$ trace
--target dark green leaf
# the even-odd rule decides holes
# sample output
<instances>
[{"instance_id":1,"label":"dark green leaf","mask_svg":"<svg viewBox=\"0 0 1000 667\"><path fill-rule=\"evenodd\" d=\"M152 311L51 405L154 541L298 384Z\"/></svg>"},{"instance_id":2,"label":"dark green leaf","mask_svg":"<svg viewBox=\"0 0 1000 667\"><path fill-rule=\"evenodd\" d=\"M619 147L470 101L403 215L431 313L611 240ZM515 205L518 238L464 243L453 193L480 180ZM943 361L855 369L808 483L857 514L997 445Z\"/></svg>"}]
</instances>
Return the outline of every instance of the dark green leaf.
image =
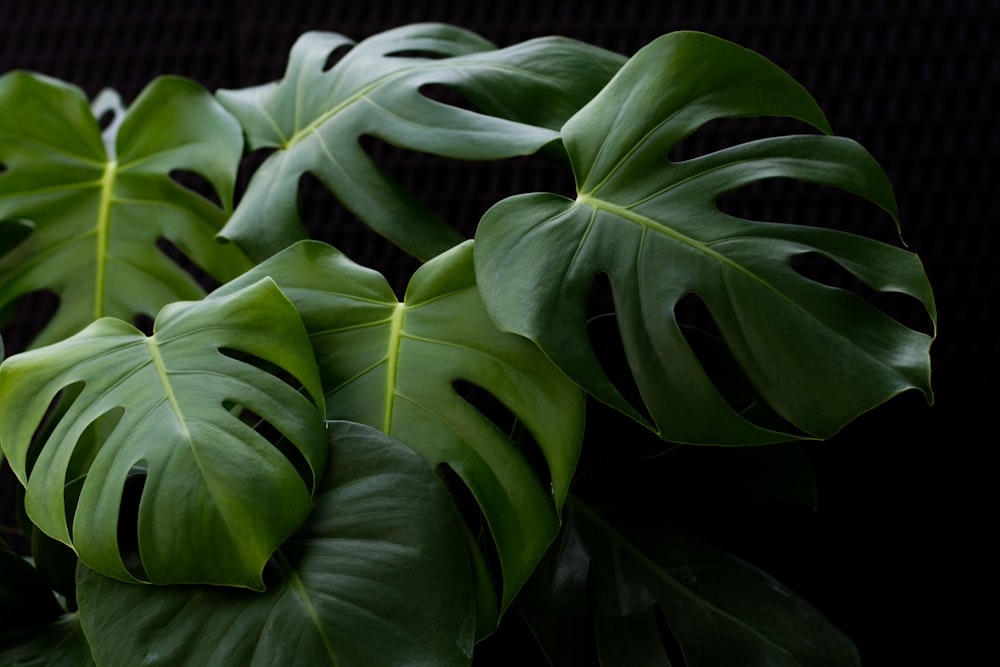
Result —
<instances>
[{"instance_id":1,"label":"dark green leaf","mask_svg":"<svg viewBox=\"0 0 1000 667\"><path fill-rule=\"evenodd\" d=\"M862 412L912 387L929 396L929 336L904 326L857 295L810 280L791 268L794 257L816 252L840 265L874 290L906 294L921 302L932 320L936 317L932 294L919 260L909 252L868 239L826 229L743 220L719 212L715 200L724 194L764 178L793 178L843 189L866 198L896 215L890 182L871 156L852 140L827 136L795 136L758 140L678 163L666 160L671 148L701 125L715 118L761 115L790 115L826 131L826 121L810 96L774 64L731 43L699 33L673 33L640 50L597 97L566 123L561 133L577 179L576 201L549 194L521 195L501 202L486 213L476 236L476 269L485 304L500 328L529 337L591 394L646 423L668 441L748 445L809 436L827 437ZM754 423L726 400L691 347L674 313L678 303L691 293L702 299L736 362L759 396L792 427ZM595 276L604 273L610 280L621 339L640 398L631 404L605 374L586 329L586 301Z\"/></svg>"},{"instance_id":2,"label":"dark green leaf","mask_svg":"<svg viewBox=\"0 0 1000 667\"><path fill-rule=\"evenodd\" d=\"M456 27L437 24L415 24L380 33L356 45L348 38L332 33L306 32L293 46L283 80L249 89L218 92L219 100L241 121L252 148L272 147L277 149L254 175L244 198L223 233L259 260L306 236L297 214L296 189L303 173L312 173L365 224L417 257L427 260L461 241L463 237L379 168L358 142L361 136L371 136L406 149L466 160L500 159L532 153L559 139L557 128L599 90L621 64L623 57L565 38L538 39L499 50L479 36ZM469 110L434 99L423 93L427 86L443 86L468 99L479 111ZM329 70L322 69L329 55L338 48L354 47Z\"/></svg>"},{"instance_id":3,"label":"dark green leaf","mask_svg":"<svg viewBox=\"0 0 1000 667\"><path fill-rule=\"evenodd\" d=\"M293 307L270 280L263 279L223 299L171 304L160 313L150 338L122 321L105 317L65 341L9 358L0 367L0 404L20 406L0 419L0 443L26 491L26 508L35 526L73 548L87 565L124 581L207 582L261 588L261 570L275 548L299 526L310 510L311 490L291 459L230 409L232 403L245 408L274 426L289 441L286 451L319 477L327 452L322 416L322 390L307 335ZM77 394L43 442L31 443L54 398L65 389ZM281 368L306 387L310 399L252 361L233 358L239 352ZM138 563L122 550L121 535L135 529Z\"/></svg>"},{"instance_id":4,"label":"dark green leaf","mask_svg":"<svg viewBox=\"0 0 1000 667\"><path fill-rule=\"evenodd\" d=\"M267 592L260 593L204 586L150 586L123 584L81 567L78 584L81 616L99 662L107 667L145 665L236 667L394 666L404 664L461 665L470 663L475 626L470 572L460 522L446 491L427 464L407 448L368 427L344 422L330 423L330 463L315 498L315 508L306 523L273 557L267 571Z\"/></svg>"},{"instance_id":5,"label":"dark green leaf","mask_svg":"<svg viewBox=\"0 0 1000 667\"><path fill-rule=\"evenodd\" d=\"M53 319L35 341L36 347L67 337L103 315L132 321L136 315L154 316L161 307L173 301L200 298L204 293L195 278L157 246L157 240L167 239L217 280L226 280L248 267L248 262L236 249L219 245L213 240L231 209L236 170L243 146L238 125L203 88L191 81L169 76L154 81L125 114L115 96L105 95L95 103L98 111L106 110L117 118L102 137L97 120L82 91L67 84L22 71L0 76L0 252L0 307L35 290L50 290L61 300ZM221 197L222 208L173 180L170 173L176 170L200 173Z\"/></svg>"}]
</instances>

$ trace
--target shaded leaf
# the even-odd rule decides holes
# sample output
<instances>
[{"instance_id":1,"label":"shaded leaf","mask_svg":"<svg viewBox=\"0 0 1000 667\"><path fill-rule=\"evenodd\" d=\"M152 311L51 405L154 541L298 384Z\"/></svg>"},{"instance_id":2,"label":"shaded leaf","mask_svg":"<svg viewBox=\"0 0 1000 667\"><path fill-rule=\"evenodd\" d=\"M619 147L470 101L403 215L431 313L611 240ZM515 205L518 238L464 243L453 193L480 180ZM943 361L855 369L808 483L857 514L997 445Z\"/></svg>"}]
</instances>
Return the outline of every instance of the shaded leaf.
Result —
<instances>
[{"instance_id":1,"label":"shaded leaf","mask_svg":"<svg viewBox=\"0 0 1000 667\"><path fill-rule=\"evenodd\" d=\"M704 123L716 118L767 115L792 116L826 131L826 121L808 93L772 63L731 43L700 33L672 33L641 49L598 96L566 123L561 133L577 179L577 200L539 193L513 197L496 204L484 217L476 236L476 271L486 307L502 329L529 337L591 394L654 428L667 441L750 445L798 438L801 433L827 438L860 413L913 386L929 397L929 336L906 327L855 294L812 281L791 268L795 256L816 252L835 262L874 290L905 293L922 303L932 320L936 317L932 293L918 258L909 252L865 238L827 229L743 220L719 212L715 201L722 195L765 178L791 178L838 187L871 200L895 216L896 209L889 181L870 155L852 140L827 136L794 136L757 140L677 163L666 160L671 148ZM755 424L725 399L690 346L674 313L678 302L692 293L703 301L736 362L760 396L791 427ZM586 330L586 300L595 276L604 273L610 280L621 339L640 398L630 403L607 377Z\"/></svg>"},{"instance_id":2,"label":"shaded leaf","mask_svg":"<svg viewBox=\"0 0 1000 667\"><path fill-rule=\"evenodd\" d=\"M327 396L328 416L366 423L407 444L435 465L446 464L464 481L481 507L498 551L503 578L500 606L505 609L559 529L559 515L578 457L583 425L583 394L526 339L498 331L484 311L473 275L471 242L467 242L425 264L414 275L400 303L381 274L357 265L328 245L307 241L290 247L215 293L222 295L262 276L271 276L297 307L311 336ZM527 450L456 391L455 382L464 381L497 399L530 433L538 449Z\"/></svg>"},{"instance_id":3,"label":"shaded leaf","mask_svg":"<svg viewBox=\"0 0 1000 667\"><path fill-rule=\"evenodd\" d=\"M621 512L598 511L571 496L566 527L518 604L554 665L579 665L580 638L587 620L585 609L593 610L598 655L602 665L671 665L667 647L672 641L663 636L656 616L662 613L688 667L714 667L718 665L758 665L772 667L807 667L860 665L857 652L850 640L794 593L762 571L664 523L649 520L649 510Z\"/></svg>"},{"instance_id":4,"label":"shaded leaf","mask_svg":"<svg viewBox=\"0 0 1000 667\"><path fill-rule=\"evenodd\" d=\"M0 421L0 442L16 475L26 487L26 509L35 526L74 549L85 564L124 581L207 582L261 588L261 570L273 550L297 528L309 513L311 489L295 467L299 458L317 478L325 465L326 448L322 416L322 394L309 341L293 307L270 280L264 279L222 300L172 303L158 315L153 336L147 337L125 322L105 317L63 342L8 358L0 368L0 403L21 407ZM245 407L275 427L289 442L283 452L229 409L234 404ZM65 389L77 394L43 442L31 443L54 398ZM282 379L252 363L257 358L284 370L305 386L312 401ZM135 544L120 544L131 529ZM236 359L235 353L250 355L249 360Z\"/></svg>"},{"instance_id":5,"label":"shaded leaf","mask_svg":"<svg viewBox=\"0 0 1000 667\"><path fill-rule=\"evenodd\" d=\"M0 665L7 667L88 667L95 664L85 635L81 628L77 614L66 614L57 620L48 624L0 630Z\"/></svg>"},{"instance_id":6,"label":"shaded leaf","mask_svg":"<svg viewBox=\"0 0 1000 667\"><path fill-rule=\"evenodd\" d=\"M0 79L0 307L29 292L48 289L61 299L54 317L34 342L37 347L67 337L103 315L132 321L139 314L152 317L163 305L178 300L199 298L205 293L194 277L156 245L159 239L166 239L217 280L224 281L248 267L248 262L236 249L218 245L213 239L231 211L233 187L242 148L239 124L195 82L175 77L160 77L146 88L126 114L115 94L104 93L91 109L81 90L56 80L24 72L11 72ZM222 208L170 178L175 169L200 173L220 196ZM115 115L103 138L94 111Z\"/></svg>"},{"instance_id":7,"label":"shaded leaf","mask_svg":"<svg viewBox=\"0 0 1000 667\"><path fill-rule=\"evenodd\" d=\"M367 426L335 421L330 426L331 462L315 496L315 508L307 521L272 558L266 572L267 592L261 593L205 586L147 586L124 584L81 567L78 582L81 617L101 665L129 667L138 664L181 666L364 666L412 664L459 665L470 663L474 630L471 578L460 523L446 490L425 462L406 448Z\"/></svg>"},{"instance_id":8,"label":"shaded leaf","mask_svg":"<svg viewBox=\"0 0 1000 667\"><path fill-rule=\"evenodd\" d=\"M362 136L372 136L404 149L467 160L490 160L530 154L559 139L556 129L606 83L624 59L619 55L565 38L538 39L499 50L477 35L456 27L438 24L415 24L380 33L357 44L340 34L313 32L302 35L292 48L283 80L247 89L218 91L218 98L242 123L252 148L272 147L277 149L253 176L245 196L222 233L259 260L306 236L297 212L296 194L300 178L306 171L317 177L361 221L408 252L426 260L464 240L458 232L436 216L374 163L358 142ZM478 112L433 99L422 91L429 86L445 86L478 107ZM332 51L353 46L329 71L323 68Z\"/></svg>"}]
</instances>

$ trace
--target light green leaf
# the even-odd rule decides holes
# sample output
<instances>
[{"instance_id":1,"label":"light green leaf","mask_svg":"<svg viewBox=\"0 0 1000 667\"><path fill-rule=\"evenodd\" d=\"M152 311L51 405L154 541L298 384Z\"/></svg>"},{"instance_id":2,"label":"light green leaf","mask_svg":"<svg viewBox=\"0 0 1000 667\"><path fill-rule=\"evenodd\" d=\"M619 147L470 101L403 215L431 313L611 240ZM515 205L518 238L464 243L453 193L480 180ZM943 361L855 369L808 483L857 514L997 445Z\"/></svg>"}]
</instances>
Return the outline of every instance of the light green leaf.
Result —
<instances>
[{"instance_id":1,"label":"light green leaf","mask_svg":"<svg viewBox=\"0 0 1000 667\"><path fill-rule=\"evenodd\" d=\"M353 263L335 249L317 242L303 242L289 248L215 293L224 294L264 275L272 277L295 304L311 336L327 396L328 415L372 425L413 448L433 464L446 464L460 476L481 506L496 545L502 570L501 610L507 606L558 530L560 513L578 457L583 425L583 394L526 339L498 331L484 312L473 275L471 242L467 242L425 264L414 275L400 303L382 275ZM498 399L537 441L538 452L527 452L457 392L455 382L467 382ZM528 460L538 455L538 471Z\"/></svg>"},{"instance_id":2,"label":"light green leaf","mask_svg":"<svg viewBox=\"0 0 1000 667\"><path fill-rule=\"evenodd\" d=\"M124 581L203 582L262 588L261 570L274 549L300 525L310 510L311 491L303 476L317 478L322 472L327 451L322 416L322 392L308 338L293 307L270 280L263 279L226 298L171 304L158 315L153 336L147 337L126 322L105 317L65 341L9 358L0 367L0 404L20 406L0 420L0 441L12 468L26 488L25 510L39 529L73 547L86 565ZM54 398L64 390L76 396L43 442L31 443ZM280 449L242 420L231 406L239 405L274 426L287 440ZM305 386L312 401L269 371L270 364ZM141 502L126 501L141 488ZM124 537L137 530L134 546Z\"/></svg>"},{"instance_id":3,"label":"light green leaf","mask_svg":"<svg viewBox=\"0 0 1000 667\"><path fill-rule=\"evenodd\" d=\"M60 304L53 319L34 341L36 347L68 337L103 315L132 321L137 314L153 317L161 307L173 301L200 298L204 293L195 278L157 246L158 239L168 240L213 277L222 282L246 269L250 263L234 248L222 246L213 241L231 209L234 181L243 146L238 123L203 89L192 81L169 76L155 80L125 114L115 94L101 94L92 110L79 88L27 72L12 72L0 79L0 308L28 292L45 289L58 295ZM203 176L219 195L222 208L170 178L173 171L195 172ZM103 138L94 112L112 114L113 120Z\"/></svg>"},{"instance_id":4,"label":"light green leaf","mask_svg":"<svg viewBox=\"0 0 1000 667\"><path fill-rule=\"evenodd\" d=\"M80 614L99 663L108 667L143 665L238 667L302 666L461 665L471 662L474 622L471 577L459 518L445 489L428 465L411 451L368 426L334 421L330 426L330 464L315 496L315 507L305 525L275 553L264 575L268 588L264 594L206 586L143 586L120 583L81 567L78 576Z\"/></svg>"},{"instance_id":5,"label":"light green leaf","mask_svg":"<svg viewBox=\"0 0 1000 667\"><path fill-rule=\"evenodd\" d=\"M252 148L277 148L256 173L223 234L259 260L306 236L297 214L296 189L303 173L313 173L362 222L418 258L429 259L464 239L372 161L359 143L361 136L371 136L406 149L466 160L490 160L530 154L559 139L556 129L608 81L624 59L619 55L565 38L542 38L499 50L479 36L451 25L415 24L381 33L356 44L340 34L312 32L302 35L292 48L284 79L271 84L240 90L220 90L217 97L242 123ZM422 89L438 85L455 91L478 108L478 112L430 98ZM354 47L328 71L323 67L332 51L349 46Z\"/></svg>"},{"instance_id":6,"label":"light green leaf","mask_svg":"<svg viewBox=\"0 0 1000 667\"><path fill-rule=\"evenodd\" d=\"M896 209L889 181L870 155L850 139L814 135L771 138L740 145L682 162L667 161L671 148L704 123L716 118L762 115L789 115L826 131L826 122L809 94L771 62L749 51L709 35L683 32L664 36L638 52L598 96L564 125L562 136L578 182L575 201L549 194L522 195L500 202L486 214L476 235L476 270L486 307L502 329L529 337L590 393L639 420L646 421L665 439L681 442L728 444L765 443L808 435L827 438L860 413L913 386L929 396L929 336L907 328L855 294L811 281L792 268L792 258L812 252L827 257L874 290L906 294L921 302L932 320L936 317L931 290L918 258L902 249L833 230L744 220L721 213L715 202L721 195L766 178L791 178L838 187L871 200L895 216ZM793 426L770 428L750 422L727 403L688 344L674 313L679 300L692 293L704 302L737 363L766 403ZM642 401L628 402L603 371L586 329L586 301L594 277L603 272L611 282L621 340Z\"/></svg>"}]
</instances>

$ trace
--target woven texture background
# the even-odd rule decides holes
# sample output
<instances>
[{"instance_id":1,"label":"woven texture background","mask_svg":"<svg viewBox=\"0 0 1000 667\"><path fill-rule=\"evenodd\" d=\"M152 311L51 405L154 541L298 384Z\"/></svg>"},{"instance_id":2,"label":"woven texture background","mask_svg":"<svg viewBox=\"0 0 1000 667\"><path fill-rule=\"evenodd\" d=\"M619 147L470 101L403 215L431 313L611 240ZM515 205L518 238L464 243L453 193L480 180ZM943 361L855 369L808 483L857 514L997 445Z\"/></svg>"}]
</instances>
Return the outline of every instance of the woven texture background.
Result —
<instances>
[{"instance_id":1,"label":"woven texture background","mask_svg":"<svg viewBox=\"0 0 1000 667\"><path fill-rule=\"evenodd\" d=\"M995 308L1000 292L995 225L1000 221L997 190L998 117L990 102L1000 79L1000 2L985 0L830 0L820 3L767 0L684 2L618 0L614 2L315 1L285 0L280 2L0 0L0 73L21 67L73 82L92 96L108 85L131 99L159 73L187 75L211 89L251 86L281 77L292 41L306 29L334 30L358 39L404 23L433 20L460 24L503 46L535 36L560 33L629 54L661 34L678 29L705 30L757 50L785 68L815 95L837 133L857 139L882 163L896 187L907 244L921 255L937 294L941 334L933 350L937 405L930 409L917 396L904 396L864 417L832 441L811 448L821 481L821 512L815 517L750 528L779 546L750 553L806 596L858 642L867 665L902 664L902 655L927 655L928 642L957 651L956 641L944 641L970 588L990 598L997 593L996 576L986 571L985 531L995 532L997 474L982 452L991 448L984 417L1000 397L1000 315ZM428 204L451 220L468 220L467 232L490 203L513 192L566 187L564 179L533 160L483 165L451 164L377 145L378 159L411 189L431 192ZM742 193L731 205L748 215L825 224L891 239L890 221L850 198L807 188L767 186ZM316 235L334 243L358 261L388 267L395 286L404 285L413 263L369 235L318 188L307 188L305 208ZM696 150L744 139L762 128L733 122L699 134ZM986 619L961 618L962 633L971 636L987 628ZM16 345L20 331L3 332Z\"/></svg>"}]
</instances>

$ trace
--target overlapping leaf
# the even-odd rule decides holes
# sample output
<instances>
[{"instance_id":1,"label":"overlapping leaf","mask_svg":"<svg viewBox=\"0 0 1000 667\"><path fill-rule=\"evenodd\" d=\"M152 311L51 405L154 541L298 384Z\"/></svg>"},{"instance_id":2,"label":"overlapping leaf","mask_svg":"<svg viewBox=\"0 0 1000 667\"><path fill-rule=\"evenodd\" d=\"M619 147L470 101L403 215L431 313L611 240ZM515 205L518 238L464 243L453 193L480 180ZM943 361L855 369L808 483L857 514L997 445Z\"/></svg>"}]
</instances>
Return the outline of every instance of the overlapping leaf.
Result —
<instances>
[{"instance_id":1,"label":"overlapping leaf","mask_svg":"<svg viewBox=\"0 0 1000 667\"><path fill-rule=\"evenodd\" d=\"M222 90L218 99L242 122L252 148L277 148L255 174L244 197L223 233L259 260L306 236L297 213L298 182L304 173L311 172L364 223L418 258L428 259L463 240L459 233L431 212L374 163L358 141L368 135L406 149L461 159L488 160L530 154L558 139L557 128L605 84L624 59L619 55L565 38L537 39L499 50L479 36L456 27L437 24L415 24L380 33L355 45L346 37L331 33L307 32L293 46L284 78L279 82L242 90ZM480 110L473 111L432 99L421 91L429 85L444 86L460 94ZM349 45L354 47L328 71L323 67L332 52Z\"/></svg>"},{"instance_id":2,"label":"overlapping leaf","mask_svg":"<svg viewBox=\"0 0 1000 667\"><path fill-rule=\"evenodd\" d=\"M583 394L527 340L497 330L484 311L473 275L471 242L467 242L424 265L413 276L403 302L399 302L382 275L352 263L335 249L317 242L302 242L289 248L216 292L221 295L263 275L271 276L294 303L311 335L326 392L328 415L368 424L406 443L434 464L446 464L460 476L482 507L498 551L503 578L500 608L506 607L558 530L560 511L577 460L583 425ZM490 393L513 413L533 436L540 451L540 473L529 463L532 453L526 453L499 428L459 394L454 385L461 380Z\"/></svg>"},{"instance_id":3,"label":"overlapping leaf","mask_svg":"<svg viewBox=\"0 0 1000 667\"><path fill-rule=\"evenodd\" d=\"M771 442L807 434L826 438L862 412L913 386L929 396L929 337L900 324L857 295L809 280L792 268L792 258L811 252L827 257L875 290L898 292L919 300L934 320L934 299L918 258L908 252L872 240L826 229L749 221L722 214L715 204L720 196L761 179L790 178L841 188L866 198L895 215L895 202L886 176L867 152L849 139L818 135L778 137L739 145L682 162L668 162L670 149L704 123L716 118L767 115L792 116L826 131L827 123L812 98L784 72L760 56L722 40L700 33L675 33L656 40L636 54L603 91L564 126L562 136L577 179L577 200L546 194L523 195L500 202L486 214L476 235L476 269L485 304L500 327L529 337L591 393L642 421L646 411L660 436L673 441L742 444ZM764 401L793 426L773 429L750 422L727 403L687 341L675 316L675 305L692 293L704 302L734 358ZM610 279L621 338L642 401L630 404L604 372L586 330L586 300L595 275L604 273Z\"/></svg>"},{"instance_id":4,"label":"overlapping leaf","mask_svg":"<svg viewBox=\"0 0 1000 667\"><path fill-rule=\"evenodd\" d=\"M180 667L361 666L414 664L459 665L470 663L474 633L472 586L461 521L444 487L424 460L371 427L336 421L330 427L330 463L317 491L314 510L304 526L274 554L266 573L267 591L263 594L204 586L151 587L122 584L81 567L78 582L81 616L99 663L108 667L155 663Z\"/></svg>"},{"instance_id":5,"label":"overlapping leaf","mask_svg":"<svg viewBox=\"0 0 1000 667\"><path fill-rule=\"evenodd\" d=\"M661 632L671 632L688 667L755 664L777 667L841 667L860 664L854 644L818 612L781 583L752 566L686 534L665 527L649 530L647 508L627 514L600 512L571 497L566 529L529 586L539 586L543 604L525 611L540 641L556 665L573 665L582 647L572 645L581 637L588 622L584 610L593 609L598 655L602 665L671 665ZM657 617L661 612L670 630L661 630Z\"/></svg>"},{"instance_id":6,"label":"overlapping leaf","mask_svg":"<svg viewBox=\"0 0 1000 667\"><path fill-rule=\"evenodd\" d=\"M322 473L327 450L322 415L322 392L308 338L293 307L271 281L264 279L222 299L172 304L161 312L150 338L121 320L103 318L65 341L7 359L0 368L0 404L19 406L0 421L0 442L15 473L26 487L26 510L42 531L75 548L83 563L123 581L204 582L261 588L261 570L275 548L301 524L310 510L311 490L297 468L308 468L315 479ZM284 451L241 420L234 406L241 406L275 427L286 439ZM41 442L31 442L58 392L68 392L73 400ZM288 373L305 386L312 401L270 371L270 365ZM125 489L142 489L138 508L122 506ZM119 543L134 528L138 544Z\"/></svg>"},{"instance_id":7,"label":"overlapping leaf","mask_svg":"<svg viewBox=\"0 0 1000 667\"><path fill-rule=\"evenodd\" d=\"M239 125L196 82L167 76L152 83L126 113L107 94L100 100L100 109L114 117L104 136L82 91L67 84L22 71L0 76L0 253L0 307L33 290L50 290L61 300L54 318L35 341L37 346L65 338L103 315L132 321L138 313L152 317L161 307L173 301L200 298L204 292L195 279L156 245L159 238L168 240L213 277L223 282L249 266L236 249L221 246L212 241L231 209L233 185L242 147ZM170 173L179 170L200 173L219 194L222 208L171 179Z\"/></svg>"}]
</instances>

